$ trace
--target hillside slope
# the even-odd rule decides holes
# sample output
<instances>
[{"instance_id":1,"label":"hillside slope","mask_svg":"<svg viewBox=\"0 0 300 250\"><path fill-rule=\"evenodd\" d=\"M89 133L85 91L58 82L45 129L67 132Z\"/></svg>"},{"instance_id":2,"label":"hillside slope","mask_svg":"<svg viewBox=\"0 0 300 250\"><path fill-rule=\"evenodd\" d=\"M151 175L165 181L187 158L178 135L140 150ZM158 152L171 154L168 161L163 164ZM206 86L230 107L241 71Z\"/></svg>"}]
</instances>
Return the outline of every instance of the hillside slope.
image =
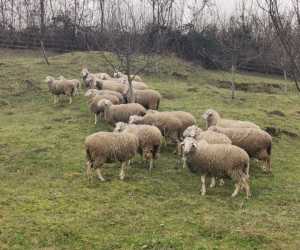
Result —
<instances>
[{"instance_id":1,"label":"hillside slope","mask_svg":"<svg viewBox=\"0 0 300 250\"><path fill-rule=\"evenodd\" d=\"M93 125L84 96L75 97L72 106L65 101L55 106L43 80L46 75L80 78L81 66L86 65L93 71L100 69L109 70L99 53L77 53L50 56L51 66L46 66L40 57L19 54L0 58L0 249L298 249L300 245L300 165L300 139L300 108L299 95L294 90L292 83L286 82L289 92L284 95L280 89L283 82L276 77L267 77L260 75L238 74L237 79L239 86L247 85L248 92L238 91L236 100L230 100L230 91L219 87L230 78L226 73L205 70L172 57L160 59L159 72L144 75L146 82L164 95L160 110L184 110L194 113L200 126L205 126L200 116L208 108L214 108L227 117L251 120L263 127L278 127L273 150L273 175L264 175L255 161L251 162L251 180L252 198L247 202L243 193L233 200L230 195L233 190L233 182L227 181L225 186L209 189L206 197L200 197L200 177L192 175L188 170L176 169L176 159L171 148L163 149L156 168L151 175L143 168L139 156L128 173L126 181L119 181L117 163L104 168L103 175L111 180L100 184L96 179L88 185L84 170L85 158L83 143L86 136L97 131L113 129L105 123ZM187 75L188 79L175 79L174 72Z\"/></svg>"}]
</instances>

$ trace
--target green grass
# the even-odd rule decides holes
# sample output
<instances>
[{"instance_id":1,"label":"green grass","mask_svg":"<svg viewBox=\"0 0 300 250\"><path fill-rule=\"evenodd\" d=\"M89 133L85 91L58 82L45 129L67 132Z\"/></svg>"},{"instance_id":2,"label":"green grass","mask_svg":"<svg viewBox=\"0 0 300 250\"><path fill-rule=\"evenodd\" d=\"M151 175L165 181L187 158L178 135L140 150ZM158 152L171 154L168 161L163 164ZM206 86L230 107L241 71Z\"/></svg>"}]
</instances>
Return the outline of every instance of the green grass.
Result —
<instances>
[{"instance_id":1,"label":"green grass","mask_svg":"<svg viewBox=\"0 0 300 250\"><path fill-rule=\"evenodd\" d=\"M91 121L84 96L76 97L71 106L66 101L54 106L43 79L48 75L80 78L81 65L87 65L92 71L109 69L99 53L77 53L50 56L51 66L45 65L39 55L18 53L2 57L0 63L0 249L299 249L300 243L300 172L299 137L294 138L283 134L278 138L274 138L273 161L273 176L265 175L254 161L251 165L251 180L252 198L246 202L244 193L232 200L233 182L227 181L224 187L209 189L206 198L199 195L200 178L183 169L175 169L176 161L172 148L163 149L156 167L151 175L141 166L139 156L128 173L125 182L118 180L118 164L109 165L103 172L108 181L100 184L96 179L88 185L84 170L85 156L83 143L86 136L97 131L113 129L103 122L95 127ZM262 127L275 126L300 135L300 111L299 96L289 81L289 93L237 92L237 100L231 101L229 90L212 86L211 82L230 79L227 73L206 70L173 57L160 59L159 73L143 76L148 84L161 92L164 98L161 104L161 110L184 110L192 112L197 118L200 126L205 126L199 116L208 108L215 108L227 117L252 120ZM238 74L237 78L238 84L283 83L278 77ZM188 80L178 80L171 76L174 71L189 75ZM285 117L270 115L270 111L282 111ZM25 79L32 81L33 87L25 85Z\"/></svg>"}]
</instances>

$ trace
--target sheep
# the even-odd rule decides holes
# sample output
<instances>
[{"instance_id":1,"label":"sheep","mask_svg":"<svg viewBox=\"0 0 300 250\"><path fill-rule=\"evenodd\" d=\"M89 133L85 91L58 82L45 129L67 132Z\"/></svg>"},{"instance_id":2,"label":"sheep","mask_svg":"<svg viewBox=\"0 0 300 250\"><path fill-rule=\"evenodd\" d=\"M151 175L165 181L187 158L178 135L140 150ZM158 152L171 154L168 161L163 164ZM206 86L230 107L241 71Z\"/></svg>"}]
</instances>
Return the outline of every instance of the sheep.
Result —
<instances>
[{"instance_id":1,"label":"sheep","mask_svg":"<svg viewBox=\"0 0 300 250\"><path fill-rule=\"evenodd\" d=\"M135 103L113 105L111 101L107 100L102 100L97 104L100 105L104 105L104 114L105 120L114 125L118 122L126 122L126 124L129 120L130 116L135 115L143 116L146 112L145 108L139 104Z\"/></svg>"},{"instance_id":2,"label":"sheep","mask_svg":"<svg viewBox=\"0 0 300 250\"><path fill-rule=\"evenodd\" d=\"M167 112L158 112L154 111L156 112L151 112L146 114L144 117L136 116L131 116L129 120L130 125L131 124L142 124L153 125L157 127L161 132L165 139L169 138L172 142L176 143L177 147L178 148L180 141L180 136L182 128L182 121L174 116L170 114Z\"/></svg>"},{"instance_id":3,"label":"sheep","mask_svg":"<svg viewBox=\"0 0 300 250\"><path fill-rule=\"evenodd\" d=\"M69 97L69 102L71 105L72 101L72 96L74 96L76 87L75 86L73 82L74 81L66 80L56 80L52 77L51 76L47 76L45 81L48 85L49 91L53 94L54 98L54 104L58 102L57 95L59 99L60 94L61 95L65 95Z\"/></svg>"},{"instance_id":4,"label":"sheep","mask_svg":"<svg viewBox=\"0 0 300 250\"><path fill-rule=\"evenodd\" d=\"M119 78L128 79L127 75L119 71L120 72L115 72L113 76L115 77L113 78ZM131 78L133 78L133 80L140 82L142 82L143 81L141 77L137 75L133 76L135 75L130 75Z\"/></svg>"},{"instance_id":5,"label":"sheep","mask_svg":"<svg viewBox=\"0 0 300 250\"><path fill-rule=\"evenodd\" d=\"M136 135L138 137L139 143L138 153L147 161L149 161L149 171L151 172L152 169L154 164L154 160L158 158L160 150L162 139L162 135L160 131L157 127L149 125L141 125L129 124L121 122L118 122L115 127L114 132L123 132L132 133Z\"/></svg>"},{"instance_id":6,"label":"sheep","mask_svg":"<svg viewBox=\"0 0 300 250\"><path fill-rule=\"evenodd\" d=\"M187 164L191 172L196 173L200 173L202 186L201 189L201 194L204 195L206 194L206 187L205 182L206 176L231 177L236 183L234 192L232 193L232 197L235 197L239 192L241 188L246 190L246 196L248 199L250 195L249 176L249 157L247 153L242 149L236 146L228 144L209 144L204 140L196 141L195 139L187 137L182 143L183 147L183 153L186 158Z\"/></svg>"},{"instance_id":7,"label":"sheep","mask_svg":"<svg viewBox=\"0 0 300 250\"><path fill-rule=\"evenodd\" d=\"M120 180L124 180L126 167L128 166L130 160L136 155L138 148L138 140L137 136L131 133L121 133L103 132L99 132L93 134L86 137L85 141L86 159L87 157L86 168L87 176L90 181L92 174L92 168L96 169L97 174L100 181L105 181L101 173L101 169L104 163L109 163L117 161L121 162Z\"/></svg>"},{"instance_id":8,"label":"sheep","mask_svg":"<svg viewBox=\"0 0 300 250\"><path fill-rule=\"evenodd\" d=\"M98 118L99 115L101 120L102 117L103 112L104 114L104 109L105 107L102 102L99 101L104 100L108 100L112 102L114 104L119 104L119 100L116 96L108 94L104 94L102 95L97 95L93 97L89 100L89 105L91 113L93 113L95 116L95 124L97 124Z\"/></svg>"},{"instance_id":9,"label":"sheep","mask_svg":"<svg viewBox=\"0 0 300 250\"><path fill-rule=\"evenodd\" d=\"M208 109L202 116L203 119L206 120L206 124L208 129L211 126L218 126L226 128L227 127L236 127L251 128L255 128L259 129L259 126L252 122L247 121L243 121L226 119L221 118L218 112L212 109Z\"/></svg>"},{"instance_id":10,"label":"sheep","mask_svg":"<svg viewBox=\"0 0 300 250\"><path fill-rule=\"evenodd\" d=\"M191 137L197 141L204 140L208 143L211 144L232 144L231 140L225 135L210 130L204 131L200 128L194 125L189 127L185 130L183 134L183 138ZM214 175L211 179L211 182L210 186L211 188L215 187L215 185L216 181ZM183 156L183 168L185 168L186 164L186 160ZM220 179L220 185L223 185L224 183L223 179Z\"/></svg>"},{"instance_id":11,"label":"sheep","mask_svg":"<svg viewBox=\"0 0 300 250\"><path fill-rule=\"evenodd\" d=\"M135 103L138 103L145 107L147 109L157 110L159 107L161 96L159 92L154 90L148 89L146 90L135 90L133 91ZM128 90L127 93L125 95L125 99L129 100L128 99Z\"/></svg>"},{"instance_id":12,"label":"sheep","mask_svg":"<svg viewBox=\"0 0 300 250\"><path fill-rule=\"evenodd\" d=\"M93 74L89 72L87 68L83 68L81 74L82 72L83 81L85 82L87 77L90 76L95 77L102 80L107 80L111 79L111 76L109 74L105 73L93 73Z\"/></svg>"},{"instance_id":13,"label":"sheep","mask_svg":"<svg viewBox=\"0 0 300 250\"><path fill-rule=\"evenodd\" d=\"M97 95L99 96L100 95L112 95L116 96L119 100L119 104L126 102L124 100L124 99L123 95L118 92L109 90L100 90L94 89L90 89L86 91L85 96L89 98L93 97Z\"/></svg>"},{"instance_id":14,"label":"sheep","mask_svg":"<svg viewBox=\"0 0 300 250\"><path fill-rule=\"evenodd\" d=\"M232 142L232 144L237 146L245 150L251 158L255 158L262 161L266 164L268 172L271 172L271 157L272 141L272 137L266 132L260 129L252 128L224 128L216 126L211 126L209 130L220 133L225 134ZM265 168L263 165L263 169Z\"/></svg>"},{"instance_id":15,"label":"sheep","mask_svg":"<svg viewBox=\"0 0 300 250\"><path fill-rule=\"evenodd\" d=\"M93 78L89 81L93 82L91 85L100 90L109 90L118 92L122 94L123 94L127 91L128 87L127 85L117 81L113 80L102 80L95 78Z\"/></svg>"},{"instance_id":16,"label":"sheep","mask_svg":"<svg viewBox=\"0 0 300 250\"><path fill-rule=\"evenodd\" d=\"M75 87L75 95L79 95L79 91L81 87L81 82L77 79L67 79L71 81L72 81ZM58 79L59 80L67 80L64 76L60 75Z\"/></svg>"}]
</instances>

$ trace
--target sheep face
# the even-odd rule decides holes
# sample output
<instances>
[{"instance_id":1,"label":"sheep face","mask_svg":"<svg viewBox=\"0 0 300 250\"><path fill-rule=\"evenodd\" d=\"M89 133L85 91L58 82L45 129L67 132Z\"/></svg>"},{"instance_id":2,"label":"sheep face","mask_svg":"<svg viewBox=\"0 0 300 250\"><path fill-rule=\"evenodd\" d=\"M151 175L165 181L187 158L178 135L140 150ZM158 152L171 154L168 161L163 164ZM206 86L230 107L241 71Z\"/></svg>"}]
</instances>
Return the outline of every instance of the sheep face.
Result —
<instances>
[{"instance_id":1,"label":"sheep face","mask_svg":"<svg viewBox=\"0 0 300 250\"><path fill-rule=\"evenodd\" d=\"M45 80L46 83L50 83L54 81L54 78L50 76L47 76Z\"/></svg>"},{"instance_id":2,"label":"sheep face","mask_svg":"<svg viewBox=\"0 0 300 250\"><path fill-rule=\"evenodd\" d=\"M192 138L188 137L181 143L181 144L183 152L183 154L184 156L190 153L190 152L194 152L198 147L198 144L196 140Z\"/></svg>"},{"instance_id":3,"label":"sheep face","mask_svg":"<svg viewBox=\"0 0 300 250\"><path fill-rule=\"evenodd\" d=\"M143 151L143 158L148 161L152 159L153 157L153 150L150 148L144 148Z\"/></svg>"},{"instance_id":4,"label":"sheep face","mask_svg":"<svg viewBox=\"0 0 300 250\"><path fill-rule=\"evenodd\" d=\"M130 116L129 120L129 124L134 124L142 120L143 118L139 116L135 115L131 115L133 116Z\"/></svg>"},{"instance_id":5,"label":"sheep face","mask_svg":"<svg viewBox=\"0 0 300 250\"><path fill-rule=\"evenodd\" d=\"M114 132L121 132L125 130L128 126L129 125L123 122L117 122L115 127Z\"/></svg>"},{"instance_id":6,"label":"sheep face","mask_svg":"<svg viewBox=\"0 0 300 250\"><path fill-rule=\"evenodd\" d=\"M83 79L85 80L89 74L89 70L88 72L87 68L83 68L85 69L82 69L82 73L81 71Z\"/></svg>"},{"instance_id":7,"label":"sheep face","mask_svg":"<svg viewBox=\"0 0 300 250\"><path fill-rule=\"evenodd\" d=\"M212 125L216 125L217 121L218 120L220 116L219 116L218 112L212 109L208 109L202 116L203 119L206 120L207 124Z\"/></svg>"},{"instance_id":8,"label":"sheep face","mask_svg":"<svg viewBox=\"0 0 300 250\"><path fill-rule=\"evenodd\" d=\"M89 98L96 95L95 90L94 89L90 89L88 90L87 90L85 94L84 95L84 96Z\"/></svg>"},{"instance_id":9,"label":"sheep face","mask_svg":"<svg viewBox=\"0 0 300 250\"><path fill-rule=\"evenodd\" d=\"M184 138L189 137L195 138L197 134L197 132L201 130L202 129L200 129L196 126L194 125L189 127L184 131L183 136Z\"/></svg>"}]
</instances>

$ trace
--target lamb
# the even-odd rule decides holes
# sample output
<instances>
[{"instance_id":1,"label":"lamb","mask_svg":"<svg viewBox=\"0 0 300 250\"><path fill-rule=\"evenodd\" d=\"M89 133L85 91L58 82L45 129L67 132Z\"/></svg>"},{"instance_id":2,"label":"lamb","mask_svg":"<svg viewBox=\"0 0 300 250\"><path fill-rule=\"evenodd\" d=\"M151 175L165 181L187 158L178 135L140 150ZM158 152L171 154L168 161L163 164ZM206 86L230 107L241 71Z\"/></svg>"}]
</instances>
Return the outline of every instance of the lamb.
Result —
<instances>
[{"instance_id":1,"label":"lamb","mask_svg":"<svg viewBox=\"0 0 300 250\"><path fill-rule=\"evenodd\" d=\"M251 128L255 128L259 129L259 126L252 122L247 121L243 121L226 119L221 118L218 112L212 109L208 109L202 116L205 121L206 119L206 124L208 129L211 126L217 126L226 128L231 127L236 127Z\"/></svg>"},{"instance_id":2,"label":"lamb","mask_svg":"<svg viewBox=\"0 0 300 250\"><path fill-rule=\"evenodd\" d=\"M102 100L97 104L100 105L104 105L104 114L105 120L112 124L116 124L118 122L126 122L126 124L129 120L130 116L135 115L143 116L146 112L145 108L139 104L135 103L113 105L111 101L107 100Z\"/></svg>"},{"instance_id":3,"label":"lamb","mask_svg":"<svg viewBox=\"0 0 300 250\"><path fill-rule=\"evenodd\" d=\"M100 95L112 95L116 96L119 100L119 104L126 102L124 100L124 99L123 95L118 92L109 90L100 90L94 89L90 89L86 91L85 96L89 98L91 98L97 95L99 96Z\"/></svg>"},{"instance_id":4,"label":"lamb","mask_svg":"<svg viewBox=\"0 0 300 250\"><path fill-rule=\"evenodd\" d=\"M142 124L153 125L157 127L161 132L164 137L169 139L173 142L177 144L177 148L178 148L180 141L180 135L182 128L182 121L174 116L169 114L168 112L158 112L154 111L156 112L151 112L146 114L144 117L136 116L131 116L129 120L130 125L131 124Z\"/></svg>"},{"instance_id":5,"label":"lamb","mask_svg":"<svg viewBox=\"0 0 300 250\"><path fill-rule=\"evenodd\" d=\"M89 105L91 113L93 113L95 116L95 125L96 123L97 125L98 117L102 118L102 114L104 113L105 106L102 104L104 103L99 101L104 100L108 100L112 102L114 104L119 104L119 100L116 96L108 94L102 94L104 95L99 95L92 97L89 101Z\"/></svg>"},{"instance_id":6,"label":"lamb","mask_svg":"<svg viewBox=\"0 0 300 250\"><path fill-rule=\"evenodd\" d=\"M79 91L81 87L81 82L77 79L70 79L68 80L72 81L75 87L75 95L79 95ZM64 76L60 75L58 79L59 80L67 80Z\"/></svg>"},{"instance_id":7,"label":"lamb","mask_svg":"<svg viewBox=\"0 0 300 250\"><path fill-rule=\"evenodd\" d=\"M122 73L123 72L118 71L120 72L115 72L114 74L114 78L121 78L128 79L127 75ZM142 82L142 78L139 76L137 75L133 76L135 75L130 75L131 78L133 78L133 80L140 82Z\"/></svg>"},{"instance_id":8,"label":"lamb","mask_svg":"<svg viewBox=\"0 0 300 250\"><path fill-rule=\"evenodd\" d=\"M71 105L72 101L72 96L74 96L76 87L75 86L73 81L67 80L56 80L52 77L51 76L47 76L45 81L48 85L49 91L53 94L54 98L54 104L58 102L58 99L60 95L65 95L69 97L69 102Z\"/></svg>"},{"instance_id":9,"label":"lamb","mask_svg":"<svg viewBox=\"0 0 300 250\"><path fill-rule=\"evenodd\" d=\"M131 133L125 133L100 132L92 134L86 137L85 142L86 158L87 156L86 169L87 175L89 180L91 180L92 172L92 168L96 169L97 174L100 181L105 181L101 173L101 169L104 163L109 163L117 161L121 162L120 180L124 180L126 167L128 166L130 160L136 155L138 148L138 140L137 136Z\"/></svg>"},{"instance_id":10,"label":"lamb","mask_svg":"<svg viewBox=\"0 0 300 250\"><path fill-rule=\"evenodd\" d=\"M246 196L248 199L250 195L249 176L249 157L247 153L242 149L236 146L228 144L209 144L204 140L196 141L195 139L187 137L182 143L183 147L183 153L187 160L187 164L191 172L196 173L200 173L202 185L201 190L201 194L204 195L206 194L206 187L205 182L206 176L230 177L236 182L235 186L235 190L232 194L232 197L235 197L239 192L241 188L246 190Z\"/></svg>"},{"instance_id":11,"label":"lamb","mask_svg":"<svg viewBox=\"0 0 300 250\"><path fill-rule=\"evenodd\" d=\"M140 104L146 108L147 109L157 110L159 107L161 96L159 92L154 90L148 89L146 90L135 90L133 91L135 102ZM125 93L125 98L128 99L128 90L126 94Z\"/></svg>"},{"instance_id":12,"label":"lamb","mask_svg":"<svg viewBox=\"0 0 300 250\"><path fill-rule=\"evenodd\" d=\"M138 137L139 143L138 153L147 161L149 161L149 171L151 172L152 169L154 164L154 160L158 158L160 150L162 139L162 135L160 131L157 127L149 125L137 125L124 123L122 122L118 122L115 127L114 132L123 132L132 133L136 135Z\"/></svg>"},{"instance_id":13,"label":"lamb","mask_svg":"<svg viewBox=\"0 0 300 250\"><path fill-rule=\"evenodd\" d=\"M271 172L271 157L272 141L272 137L266 132L260 129L252 128L224 128L216 126L211 126L209 130L220 133L225 134L232 142L232 144L237 146L245 150L251 158L255 158L262 161L266 164L268 172Z\"/></svg>"}]
</instances>

